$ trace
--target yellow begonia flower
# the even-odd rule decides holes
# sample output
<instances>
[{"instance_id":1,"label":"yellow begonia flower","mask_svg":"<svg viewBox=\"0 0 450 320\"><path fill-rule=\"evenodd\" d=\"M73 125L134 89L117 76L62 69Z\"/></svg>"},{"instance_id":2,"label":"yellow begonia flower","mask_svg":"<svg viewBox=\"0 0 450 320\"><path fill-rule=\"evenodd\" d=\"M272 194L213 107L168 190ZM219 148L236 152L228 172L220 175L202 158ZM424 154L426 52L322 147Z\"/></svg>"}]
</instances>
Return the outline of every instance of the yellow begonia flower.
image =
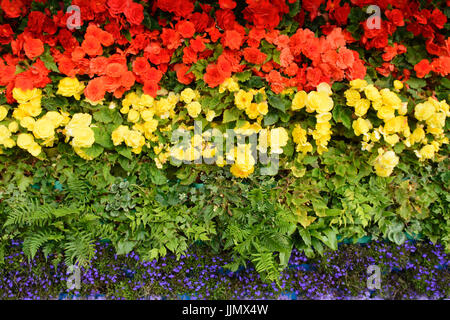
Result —
<instances>
[{"instance_id":1,"label":"yellow begonia flower","mask_svg":"<svg viewBox=\"0 0 450 320\"><path fill-rule=\"evenodd\" d=\"M370 120L361 118L356 119L358 120L353 121L352 126L356 135L358 136L362 134L368 133L368 132L372 127Z\"/></svg>"},{"instance_id":2,"label":"yellow begonia flower","mask_svg":"<svg viewBox=\"0 0 450 320\"><path fill-rule=\"evenodd\" d=\"M140 113L136 110L134 109L132 109L128 112L127 121L132 123L136 123L138 122L140 117Z\"/></svg>"},{"instance_id":3,"label":"yellow begonia flower","mask_svg":"<svg viewBox=\"0 0 450 320\"><path fill-rule=\"evenodd\" d=\"M366 99L359 99L355 104L355 112L356 116L361 117L365 115L370 107L370 100Z\"/></svg>"},{"instance_id":4,"label":"yellow begonia flower","mask_svg":"<svg viewBox=\"0 0 450 320\"><path fill-rule=\"evenodd\" d=\"M361 98L361 96L359 92L353 89L349 89L344 92L346 99L346 101L348 106L353 106L353 108L356 104Z\"/></svg>"},{"instance_id":5,"label":"yellow begonia flower","mask_svg":"<svg viewBox=\"0 0 450 320\"><path fill-rule=\"evenodd\" d=\"M332 110L334 104L332 98L328 96L329 95L325 92L319 92L313 91L309 93L307 97L306 106L310 109L317 112L318 113L323 113L328 112Z\"/></svg>"},{"instance_id":6,"label":"yellow begonia flower","mask_svg":"<svg viewBox=\"0 0 450 320\"><path fill-rule=\"evenodd\" d=\"M73 138L71 143L73 147L83 148L87 148L91 147L94 143L95 141L95 137L94 132L90 127L84 126L74 127L72 134Z\"/></svg>"},{"instance_id":7,"label":"yellow begonia flower","mask_svg":"<svg viewBox=\"0 0 450 320\"><path fill-rule=\"evenodd\" d=\"M378 156L375 160L375 165L374 165L376 173L378 176L385 177L389 176L392 174L393 170L398 163L399 161L399 157L392 151L386 151L386 152L380 148L378 151L379 155Z\"/></svg>"},{"instance_id":8,"label":"yellow begonia flower","mask_svg":"<svg viewBox=\"0 0 450 320\"><path fill-rule=\"evenodd\" d=\"M206 114L206 119L208 122L212 122L214 118L216 115L214 110L208 110Z\"/></svg>"},{"instance_id":9,"label":"yellow begonia flower","mask_svg":"<svg viewBox=\"0 0 450 320\"><path fill-rule=\"evenodd\" d=\"M199 102L195 101L190 103L186 105L188 112L188 113L192 118L196 118L201 112L201 105Z\"/></svg>"},{"instance_id":10,"label":"yellow begonia flower","mask_svg":"<svg viewBox=\"0 0 450 320\"><path fill-rule=\"evenodd\" d=\"M36 120L31 117L27 116L29 117L25 117L20 120L20 125L24 128L29 129L27 130L32 131Z\"/></svg>"},{"instance_id":11,"label":"yellow begonia flower","mask_svg":"<svg viewBox=\"0 0 450 320\"><path fill-rule=\"evenodd\" d=\"M114 145L116 146L122 143L129 132L129 128L127 126L121 125L115 129L112 133L112 135L111 137Z\"/></svg>"},{"instance_id":12,"label":"yellow begonia flower","mask_svg":"<svg viewBox=\"0 0 450 320\"><path fill-rule=\"evenodd\" d=\"M35 143L34 138L31 134L26 133L22 133L18 135L17 140L17 146L18 146L23 149L27 150L28 149Z\"/></svg>"},{"instance_id":13,"label":"yellow begonia flower","mask_svg":"<svg viewBox=\"0 0 450 320\"><path fill-rule=\"evenodd\" d=\"M317 92L324 92L328 95L331 96L332 94L332 90L329 84L325 82L323 82L319 84L316 89Z\"/></svg>"},{"instance_id":14,"label":"yellow begonia flower","mask_svg":"<svg viewBox=\"0 0 450 320\"><path fill-rule=\"evenodd\" d=\"M400 90L403 88L403 84L402 82L398 80L394 80L393 84L395 88L395 89Z\"/></svg>"},{"instance_id":15,"label":"yellow begonia flower","mask_svg":"<svg viewBox=\"0 0 450 320\"><path fill-rule=\"evenodd\" d=\"M247 92L243 90L239 90L235 95L235 104L239 109L244 110L249 107L253 99L253 95L251 92Z\"/></svg>"},{"instance_id":16,"label":"yellow begonia flower","mask_svg":"<svg viewBox=\"0 0 450 320\"><path fill-rule=\"evenodd\" d=\"M15 121L13 121L8 124L8 128L10 132L14 133L18 131L19 127L18 123Z\"/></svg>"},{"instance_id":17,"label":"yellow begonia flower","mask_svg":"<svg viewBox=\"0 0 450 320\"><path fill-rule=\"evenodd\" d=\"M73 78L67 77L62 79L61 79L58 85L58 89L56 93L63 96L67 97L71 97L71 96L75 97L76 100L80 100L80 96L83 92L85 87L82 83L79 82L77 78Z\"/></svg>"},{"instance_id":18,"label":"yellow begonia flower","mask_svg":"<svg viewBox=\"0 0 450 320\"><path fill-rule=\"evenodd\" d=\"M296 93L292 101L291 110L295 111L298 110L302 109L306 105L306 101L308 96L308 94L304 91L303 90Z\"/></svg>"},{"instance_id":19,"label":"yellow begonia flower","mask_svg":"<svg viewBox=\"0 0 450 320\"><path fill-rule=\"evenodd\" d=\"M420 160L422 161L428 159L432 159L435 155L436 150L437 152L437 148L432 144L428 144L424 146L418 151L416 149L415 152L419 159Z\"/></svg>"},{"instance_id":20,"label":"yellow begonia flower","mask_svg":"<svg viewBox=\"0 0 450 320\"><path fill-rule=\"evenodd\" d=\"M8 111L4 106L0 106L0 121L4 120L6 118Z\"/></svg>"},{"instance_id":21,"label":"yellow begonia flower","mask_svg":"<svg viewBox=\"0 0 450 320\"><path fill-rule=\"evenodd\" d=\"M360 79L356 79L349 82L350 85L353 89L360 90L364 89L368 84L366 80Z\"/></svg>"},{"instance_id":22,"label":"yellow begonia flower","mask_svg":"<svg viewBox=\"0 0 450 320\"><path fill-rule=\"evenodd\" d=\"M432 116L435 112L436 111L434 106L430 103L427 100L426 102L416 105L414 115L418 121L425 121Z\"/></svg>"},{"instance_id":23,"label":"yellow begonia flower","mask_svg":"<svg viewBox=\"0 0 450 320\"><path fill-rule=\"evenodd\" d=\"M40 101L42 96L42 92L41 90L37 88L25 90L23 90L19 88L15 88L12 90L13 96L13 98L20 104L24 104L30 101Z\"/></svg>"},{"instance_id":24,"label":"yellow begonia flower","mask_svg":"<svg viewBox=\"0 0 450 320\"><path fill-rule=\"evenodd\" d=\"M396 116L398 117L391 118L385 121L384 130L386 134L391 134L401 132L408 128L408 121L407 117L403 116Z\"/></svg>"},{"instance_id":25,"label":"yellow begonia flower","mask_svg":"<svg viewBox=\"0 0 450 320\"><path fill-rule=\"evenodd\" d=\"M364 92L367 98L372 101L376 101L382 99L382 98L378 90L373 84L370 84L364 88Z\"/></svg>"},{"instance_id":26,"label":"yellow begonia flower","mask_svg":"<svg viewBox=\"0 0 450 320\"><path fill-rule=\"evenodd\" d=\"M288 133L285 128L281 127L277 128L275 128L271 130L270 131L270 142L271 152L280 154L283 153L282 147L286 146L289 139Z\"/></svg>"},{"instance_id":27,"label":"yellow begonia flower","mask_svg":"<svg viewBox=\"0 0 450 320\"><path fill-rule=\"evenodd\" d=\"M55 128L53 124L50 120L44 118L40 118L42 119L37 120L34 125L33 128L33 133L36 138L45 140L46 139L53 137L55 133L54 130Z\"/></svg>"},{"instance_id":28,"label":"yellow begonia flower","mask_svg":"<svg viewBox=\"0 0 450 320\"><path fill-rule=\"evenodd\" d=\"M399 142L399 136L396 134L391 134L393 135L388 135L384 136L384 140L389 144L392 146L393 146Z\"/></svg>"},{"instance_id":29,"label":"yellow begonia flower","mask_svg":"<svg viewBox=\"0 0 450 320\"><path fill-rule=\"evenodd\" d=\"M194 91L190 88L185 88L181 93L180 97L180 101L187 103L189 103L194 99L196 95Z\"/></svg>"},{"instance_id":30,"label":"yellow begonia flower","mask_svg":"<svg viewBox=\"0 0 450 320\"><path fill-rule=\"evenodd\" d=\"M8 139L11 137L11 133L9 129L4 125L0 125L0 144L2 144Z\"/></svg>"},{"instance_id":31,"label":"yellow begonia flower","mask_svg":"<svg viewBox=\"0 0 450 320\"><path fill-rule=\"evenodd\" d=\"M251 175L254 171L254 166L249 164L238 164L236 163L231 166L230 171L235 177L242 178L246 178Z\"/></svg>"},{"instance_id":32,"label":"yellow begonia flower","mask_svg":"<svg viewBox=\"0 0 450 320\"><path fill-rule=\"evenodd\" d=\"M391 106L382 106L382 107L378 109L377 116L379 118L385 120L385 121L395 117L395 109Z\"/></svg>"}]
</instances>

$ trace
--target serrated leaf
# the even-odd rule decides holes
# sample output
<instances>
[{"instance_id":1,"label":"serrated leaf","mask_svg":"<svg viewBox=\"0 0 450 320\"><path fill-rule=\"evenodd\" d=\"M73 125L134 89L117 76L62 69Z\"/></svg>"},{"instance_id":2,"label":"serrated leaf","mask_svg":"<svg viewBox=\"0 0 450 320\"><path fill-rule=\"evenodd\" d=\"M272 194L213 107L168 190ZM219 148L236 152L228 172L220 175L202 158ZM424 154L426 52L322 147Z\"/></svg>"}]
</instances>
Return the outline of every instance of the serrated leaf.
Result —
<instances>
[{"instance_id":1,"label":"serrated leaf","mask_svg":"<svg viewBox=\"0 0 450 320\"><path fill-rule=\"evenodd\" d=\"M94 132L95 142L107 149L113 149L114 147L110 134L108 133L104 127L101 126L97 127L91 127Z\"/></svg>"},{"instance_id":2,"label":"serrated leaf","mask_svg":"<svg viewBox=\"0 0 450 320\"><path fill-rule=\"evenodd\" d=\"M130 160L134 159L133 158L132 154L131 149L128 148L124 146L120 146L116 148L116 151L121 155L126 158Z\"/></svg>"},{"instance_id":3,"label":"serrated leaf","mask_svg":"<svg viewBox=\"0 0 450 320\"><path fill-rule=\"evenodd\" d=\"M234 108L230 109L226 109L223 114L223 123L228 123L239 119L240 112L237 108Z\"/></svg>"},{"instance_id":4,"label":"serrated leaf","mask_svg":"<svg viewBox=\"0 0 450 320\"><path fill-rule=\"evenodd\" d=\"M59 72L59 70L48 48L46 48L46 49L42 55L41 54L40 58L46 67L48 69L54 72L60 73Z\"/></svg>"},{"instance_id":5,"label":"serrated leaf","mask_svg":"<svg viewBox=\"0 0 450 320\"><path fill-rule=\"evenodd\" d=\"M97 157L104 151L104 148L98 144L96 143L95 143L89 148L83 148L83 151L90 157L96 158Z\"/></svg>"},{"instance_id":6,"label":"serrated leaf","mask_svg":"<svg viewBox=\"0 0 450 320\"><path fill-rule=\"evenodd\" d=\"M269 96L268 99L269 105L283 112L286 112L286 103L280 98L276 96Z\"/></svg>"},{"instance_id":7,"label":"serrated leaf","mask_svg":"<svg viewBox=\"0 0 450 320\"><path fill-rule=\"evenodd\" d=\"M96 121L104 123L109 123L113 121L112 113L110 109L106 108L102 108L102 109L93 113L93 116Z\"/></svg>"}]
</instances>

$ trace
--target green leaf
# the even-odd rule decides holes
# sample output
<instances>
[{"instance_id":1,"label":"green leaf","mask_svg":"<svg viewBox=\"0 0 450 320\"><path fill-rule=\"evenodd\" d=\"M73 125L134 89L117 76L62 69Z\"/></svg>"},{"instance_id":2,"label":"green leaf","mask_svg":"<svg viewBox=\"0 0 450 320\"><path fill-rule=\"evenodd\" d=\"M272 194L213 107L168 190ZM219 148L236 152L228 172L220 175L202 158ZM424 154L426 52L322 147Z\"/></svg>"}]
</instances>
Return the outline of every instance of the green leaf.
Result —
<instances>
[{"instance_id":1,"label":"green leaf","mask_svg":"<svg viewBox=\"0 0 450 320\"><path fill-rule=\"evenodd\" d=\"M95 143L89 148L83 148L83 151L89 156L95 158L99 156L104 150L104 148L98 144L96 143Z\"/></svg>"},{"instance_id":2,"label":"green leaf","mask_svg":"<svg viewBox=\"0 0 450 320\"><path fill-rule=\"evenodd\" d=\"M333 119L337 122L341 122L347 129L351 129L351 121L352 111L349 107L340 105L339 104L334 107L332 112L333 116Z\"/></svg>"},{"instance_id":3,"label":"green leaf","mask_svg":"<svg viewBox=\"0 0 450 320\"><path fill-rule=\"evenodd\" d=\"M425 80L411 77L408 81L405 82L410 86L410 87L414 89L418 89L422 88L426 85L426 81Z\"/></svg>"},{"instance_id":4,"label":"green leaf","mask_svg":"<svg viewBox=\"0 0 450 320\"><path fill-rule=\"evenodd\" d=\"M342 164L340 164L336 166L335 169L336 174L344 177L346 173L346 166Z\"/></svg>"},{"instance_id":5,"label":"green leaf","mask_svg":"<svg viewBox=\"0 0 450 320\"><path fill-rule=\"evenodd\" d=\"M26 190L29 185L33 182L33 178L32 177L28 177L22 174L18 175L16 175L17 186L20 191L23 192Z\"/></svg>"},{"instance_id":6,"label":"green leaf","mask_svg":"<svg viewBox=\"0 0 450 320\"><path fill-rule=\"evenodd\" d=\"M269 126L274 124L278 121L279 117L277 113L272 111L268 111L270 112L265 116L264 117L264 124L265 126Z\"/></svg>"},{"instance_id":7,"label":"green leaf","mask_svg":"<svg viewBox=\"0 0 450 320\"><path fill-rule=\"evenodd\" d=\"M324 242L327 246L333 250L337 250L337 241L336 232L332 229L328 229L324 231L324 232L327 238L326 239Z\"/></svg>"},{"instance_id":8,"label":"green leaf","mask_svg":"<svg viewBox=\"0 0 450 320\"><path fill-rule=\"evenodd\" d=\"M309 231L305 229L299 229L299 233L303 240L307 246L311 246L311 237Z\"/></svg>"},{"instance_id":9,"label":"green leaf","mask_svg":"<svg viewBox=\"0 0 450 320\"><path fill-rule=\"evenodd\" d=\"M395 232L392 237L394 242L398 245L402 245L406 240L406 236L403 231L399 232Z\"/></svg>"},{"instance_id":10,"label":"green leaf","mask_svg":"<svg viewBox=\"0 0 450 320\"><path fill-rule=\"evenodd\" d=\"M240 82L244 82L250 79L250 78L252 74L251 70L246 70L246 71L234 74L234 75Z\"/></svg>"},{"instance_id":11,"label":"green leaf","mask_svg":"<svg viewBox=\"0 0 450 320\"><path fill-rule=\"evenodd\" d=\"M271 106L283 112L286 112L286 103L280 98L276 96L269 96L268 101L270 106Z\"/></svg>"},{"instance_id":12,"label":"green leaf","mask_svg":"<svg viewBox=\"0 0 450 320\"><path fill-rule=\"evenodd\" d=\"M119 157L118 161L121 166L124 170L128 172L132 171L134 167L136 164L136 162L131 160L124 157Z\"/></svg>"},{"instance_id":13,"label":"green leaf","mask_svg":"<svg viewBox=\"0 0 450 320\"><path fill-rule=\"evenodd\" d=\"M40 57L40 58L44 63L46 67L47 68L52 71L55 72L59 73L59 70L52 56L48 47L46 45L46 48L44 52Z\"/></svg>"},{"instance_id":14,"label":"green leaf","mask_svg":"<svg viewBox=\"0 0 450 320\"><path fill-rule=\"evenodd\" d=\"M151 178L152 182L156 185L163 185L167 183L167 178L164 174L164 172L155 167L150 167Z\"/></svg>"},{"instance_id":15,"label":"green leaf","mask_svg":"<svg viewBox=\"0 0 450 320\"><path fill-rule=\"evenodd\" d=\"M106 107L105 107L100 110L94 113L93 114L94 119L99 122L105 123L109 123L113 121L112 113L111 110Z\"/></svg>"},{"instance_id":16,"label":"green leaf","mask_svg":"<svg viewBox=\"0 0 450 320\"><path fill-rule=\"evenodd\" d=\"M135 246L137 242L133 241L122 240L117 243L117 254L120 255L127 254L131 252Z\"/></svg>"},{"instance_id":17,"label":"green leaf","mask_svg":"<svg viewBox=\"0 0 450 320\"><path fill-rule=\"evenodd\" d=\"M68 106L68 99L62 96L55 96L51 97L47 96L43 96L42 101L42 105L48 110L52 111L56 111L60 108L62 108Z\"/></svg>"},{"instance_id":18,"label":"green leaf","mask_svg":"<svg viewBox=\"0 0 450 320\"><path fill-rule=\"evenodd\" d=\"M116 151L121 155L130 160L134 159L133 158L132 154L131 149L130 149L125 146L118 146L117 148L116 146Z\"/></svg>"},{"instance_id":19,"label":"green leaf","mask_svg":"<svg viewBox=\"0 0 450 320\"><path fill-rule=\"evenodd\" d=\"M450 89L450 79L444 78L443 77L440 81L442 86L446 87L444 88Z\"/></svg>"},{"instance_id":20,"label":"green leaf","mask_svg":"<svg viewBox=\"0 0 450 320\"><path fill-rule=\"evenodd\" d=\"M427 58L427 52L424 45L417 45L413 46L409 46L406 53L405 52L406 59L410 64L415 65L421 61L422 60Z\"/></svg>"},{"instance_id":21,"label":"green leaf","mask_svg":"<svg viewBox=\"0 0 450 320\"><path fill-rule=\"evenodd\" d=\"M97 127L91 127L94 132L95 138L95 142L107 149L111 149L115 148L110 135L103 126L99 126Z\"/></svg>"},{"instance_id":22,"label":"green leaf","mask_svg":"<svg viewBox=\"0 0 450 320\"><path fill-rule=\"evenodd\" d=\"M231 108L233 109L227 109L224 111L223 118L223 123L228 123L239 119L240 112L239 109L235 108Z\"/></svg>"}]
</instances>

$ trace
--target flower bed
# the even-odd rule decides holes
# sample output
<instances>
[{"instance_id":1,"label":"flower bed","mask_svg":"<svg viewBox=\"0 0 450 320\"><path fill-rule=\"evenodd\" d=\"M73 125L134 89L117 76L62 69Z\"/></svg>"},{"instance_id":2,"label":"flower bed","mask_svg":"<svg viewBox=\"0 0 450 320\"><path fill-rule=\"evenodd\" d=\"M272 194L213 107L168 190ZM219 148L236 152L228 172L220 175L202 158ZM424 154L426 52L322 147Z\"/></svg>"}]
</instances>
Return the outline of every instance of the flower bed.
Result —
<instances>
[{"instance_id":1,"label":"flower bed","mask_svg":"<svg viewBox=\"0 0 450 320\"><path fill-rule=\"evenodd\" d=\"M146 300L177 299L189 300L204 299L280 299L284 300L309 299L448 299L450 278L448 256L444 251L442 246L429 243L415 243L410 241L399 246L378 242L362 245L341 245L338 251L327 251L322 258L309 259L295 250L289 262L289 267L282 274L280 284L263 282L253 266L233 273L222 268L231 261L231 257L223 254L213 255L200 246L196 246L178 260L173 256L168 256L157 261L144 262L134 251L122 257L115 254L110 244L97 244L92 266L88 269L81 268L81 290L67 290L67 280L71 273L66 273L66 266L50 257L46 262L41 254L32 261L26 261L18 243L13 243L5 266L1 272L0 299L101 299L142 299ZM368 265L377 265L382 269L380 289L369 290L366 286L367 271Z\"/></svg>"},{"instance_id":2,"label":"flower bed","mask_svg":"<svg viewBox=\"0 0 450 320\"><path fill-rule=\"evenodd\" d=\"M66 264L88 266L95 255L95 241L109 240L120 256L134 251L148 261L171 254L181 257L192 244L200 240L217 253L229 252L234 260L227 267L234 272L250 261L265 282L278 281L295 248L310 257L338 247L338 239L383 238L400 245L410 238L441 242L448 253L450 249L448 133L450 53L447 18L450 14L446 1L398 1L280 0L212 1L144 0L58 1L2 0L0 27L0 177L0 258L8 255L9 240L23 240L23 253L32 259L40 250L46 255L57 254Z\"/></svg>"}]
</instances>

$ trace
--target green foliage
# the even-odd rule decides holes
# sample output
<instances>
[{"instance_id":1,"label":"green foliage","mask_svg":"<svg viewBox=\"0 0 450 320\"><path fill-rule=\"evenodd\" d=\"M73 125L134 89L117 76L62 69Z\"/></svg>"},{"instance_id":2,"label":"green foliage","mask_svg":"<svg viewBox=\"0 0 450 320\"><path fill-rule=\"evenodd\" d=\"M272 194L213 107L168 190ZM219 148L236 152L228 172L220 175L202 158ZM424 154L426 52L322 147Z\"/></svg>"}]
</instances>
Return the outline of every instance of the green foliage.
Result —
<instances>
[{"instance_id":1,"label":"green foliage","mask_svg":"<svg viewBox=\"0 0 450 320\"><path fill-rule=\"evenodd\" d=\"M286 267L292 248L302 250L310 257L329 249L336 250L338 239L358 239L368 235L375 239L383 238L400 245L407 237L422 237L441 242L450 250L449 192L448 159L428 165L421 165L409 150L401 151L402 163L393 177L381 178L373 174L370 155L337 139L330 142L329 151L321 155L296 155L290 162L286 162L276 177L253 175L244 180L234 180L228 170L205 165L185 166L162 172L154 164L129 155L125 147L120 154L105 154L87 162L68 153L51 164L45 161L25 161L14 166L6 158L0 167L3 179L0 188L0 223L1 227L0 258L5 255L5 243L11 239L23 239L23 252L31 259L41 250L45 256L56 252L68 264L88 265L93 255L94 243L99 240L111 241L118 255L123 255L133 250L149 261L172 253L179 257L194 243L201 243L216 253L228 252L234 260L225 267L235 271L250 261L265 281L277 281L281 271ZM128 160L126 171L121 161Z\"/></svg>"}]
</instances>

